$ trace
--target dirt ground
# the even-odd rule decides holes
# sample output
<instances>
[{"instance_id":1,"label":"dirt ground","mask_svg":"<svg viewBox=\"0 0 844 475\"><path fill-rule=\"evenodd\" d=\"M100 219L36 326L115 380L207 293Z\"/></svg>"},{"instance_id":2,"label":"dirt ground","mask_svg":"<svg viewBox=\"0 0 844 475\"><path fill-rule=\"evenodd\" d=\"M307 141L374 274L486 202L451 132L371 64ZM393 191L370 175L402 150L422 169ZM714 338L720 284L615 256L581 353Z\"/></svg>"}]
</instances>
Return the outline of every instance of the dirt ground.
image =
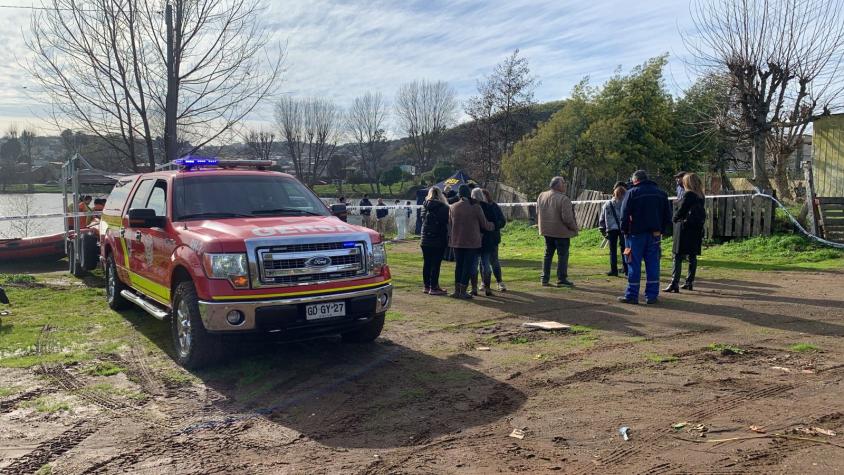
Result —
<instances>
[{"instance_id":1,"label":"dirt ground","mask_svg":"<svg viewBox=\"0 0 844 475\"><path fill-rule=\"evenodd\" d=\"M25 390L0 398L0 473L100 474L105 473L499 473L821 473L844 473L844 276L839 273L735 273L728 277L701 280L695 291L665 297L659 306L625 306L614 301L624 283L618 278L581 277L574 290L539 287L538 283L513 285L511 291L468 303L424 295L416 289L399 289L383 337L371 345L343 345L336 339L281 344L244 342L230 364L193 374L178 370L167 356L167 340L157 336L158 349L130 342L114 361L127 370L112 376L90 376L76 367L45 364L31 370L0 369L0 386L14 384ZM521 323L542 319L577 325L572 332L528 331ZM72 410L39 413L25 403L48 394ZM38 352L56 351L49 327L39 338ZM622 439L619 428L629 427L629 442ZM509 437L515 428L523 431L524 439ZM837 435L810 434L816 427ZM731 345L732 352L711 345ZM105 381L111 391L98 390Z\"/></svg>"}]
</instances>

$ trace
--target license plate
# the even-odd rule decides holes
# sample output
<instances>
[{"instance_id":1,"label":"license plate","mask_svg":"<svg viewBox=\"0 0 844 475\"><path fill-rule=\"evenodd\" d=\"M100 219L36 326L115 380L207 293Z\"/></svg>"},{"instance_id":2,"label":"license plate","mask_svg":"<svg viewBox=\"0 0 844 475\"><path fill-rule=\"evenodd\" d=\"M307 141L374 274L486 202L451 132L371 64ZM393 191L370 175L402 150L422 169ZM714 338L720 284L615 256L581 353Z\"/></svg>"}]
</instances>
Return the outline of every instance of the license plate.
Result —
<instances>
[{"instance_id":1,"label":"license plate","mask_svg":"<svg viewBox=\"0 0 844 475\"><path fill-rule=\"evenodd\" d=\"M307 320L317 320L336 317L341 317L346 315L345 308L345 302L332 302L330 303L324 303L308 305L305 308Z\"/></svg>"}]
</instances>

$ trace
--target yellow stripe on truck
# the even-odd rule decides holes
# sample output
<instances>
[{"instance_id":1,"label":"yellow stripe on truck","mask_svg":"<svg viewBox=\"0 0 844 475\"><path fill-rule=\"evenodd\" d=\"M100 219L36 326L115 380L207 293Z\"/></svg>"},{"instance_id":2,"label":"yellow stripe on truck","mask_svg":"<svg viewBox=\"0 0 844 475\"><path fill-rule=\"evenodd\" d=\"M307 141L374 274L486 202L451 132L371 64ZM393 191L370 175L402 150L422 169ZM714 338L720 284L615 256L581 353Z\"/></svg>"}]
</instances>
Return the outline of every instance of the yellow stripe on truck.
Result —
<instances>
[{"instance_id":1,"label":"yellow stripe on truck","mask_svg":"<svg viewBox=\"0 0 844 475\"><path fill-rule=\"evenodd\" d=\"M222 301L241 300L245 300L243 301L258 299L284 297L292 297L317 294L325 294L334 292L372 288L386 285L391 283L391 279L377 283L338 288L317 290L296 292L269 294L234 296L212 296L212 300Z\"/></svg>"},{"instance_id":2,"label":"yellow stripe on truck","mask_svg":"<svg viewBox=\"0 0 844 475\"><path fill-rule=\"evenodd\" d=\"M170 299L170 289L165 286L159 284L140 275L130 271L129 274L131 285L141 291L146 295L165 305L169 305Z\"/></svg>"}]
</instances>

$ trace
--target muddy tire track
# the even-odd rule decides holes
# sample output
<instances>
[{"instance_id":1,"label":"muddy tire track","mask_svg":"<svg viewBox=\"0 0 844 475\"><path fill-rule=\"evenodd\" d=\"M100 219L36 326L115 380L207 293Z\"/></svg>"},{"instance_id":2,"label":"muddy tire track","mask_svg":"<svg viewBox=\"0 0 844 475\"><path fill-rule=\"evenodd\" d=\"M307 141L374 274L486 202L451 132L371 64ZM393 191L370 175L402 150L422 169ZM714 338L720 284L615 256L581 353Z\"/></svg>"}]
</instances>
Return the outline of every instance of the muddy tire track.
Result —
<instances>
[{"instance_id":1,"label":"muddy tire track","mask_svg":"<svg viewBox=\"0 0 844 475\"><path fill-rule=\"evenodd\" d=\"M10 465L0 470L0 475L15 475L25 473L35 473L44 465L54 460L75 447L85 440L99 429L100 424L90 420L83 420L75 424L69 429L56 436L41 443L29 453L17 459Z\"/></svg>"},{"instance_id":2,"label":"muddy tire track","mask_svg":"<svg viewBox=\"0 0 844 475\"><path fill-rule=\"evenodd\" d=\"M40 387L20 394L4 401L0 401L0 414L12 411L21 403L32 400L48 392Z\"/></svg>"}]
</instances>

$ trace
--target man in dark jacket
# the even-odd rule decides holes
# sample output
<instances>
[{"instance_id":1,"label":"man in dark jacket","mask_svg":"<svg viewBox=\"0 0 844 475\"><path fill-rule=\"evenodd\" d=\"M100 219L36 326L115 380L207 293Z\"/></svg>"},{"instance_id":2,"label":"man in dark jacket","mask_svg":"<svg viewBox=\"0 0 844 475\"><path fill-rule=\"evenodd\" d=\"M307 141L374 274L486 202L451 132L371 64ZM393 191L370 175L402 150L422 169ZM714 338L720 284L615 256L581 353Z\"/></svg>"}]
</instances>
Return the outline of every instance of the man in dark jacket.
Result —
<instances>
[{"instance_id":1,"label":"man in dark jacket","mask_svg":"<svg viewBox=\"0 0 844 475\"><path fill-rule=\"evenodd\" d=\"M375 230L383 235L386 233L386 219L389 213L387 206L384 202L382 198L379 197L376 206L376 223Z\"/></svg>"},{"instance_id":2,"label":"man in dark jacket","mask_svg":"<svg viewBox=\"0 0 844 475\"><path fill-rule=\"evenodd\" d=\"M657 184L649 179L644 169L634 172L632 179L633 185L625 194L621 210L622 231L627 237L627 246L629 254L625 256L629 262L628 285L625 295L618 298L621 303L637 304L639 299L641 274L641 262L645 260L646 274L645 296L647 304L654 304L658 302L659 288L661 243L662 236L672 224L672 208L666 193L658 188Z\"/></svg>"},{"instance_id":3,"label":"man in dark jacket","mask_svg":"<svg viewBox=\"0 0 844 475\"><path fill-rule=\"evenodd\" d=\"M364 194L362 199L359 204L360 209L360 213L362 217L362 223L364 227L372 228L371 213L371 208L372 204L367 195L368 194Z\"/></svg>"}]
</instances>

